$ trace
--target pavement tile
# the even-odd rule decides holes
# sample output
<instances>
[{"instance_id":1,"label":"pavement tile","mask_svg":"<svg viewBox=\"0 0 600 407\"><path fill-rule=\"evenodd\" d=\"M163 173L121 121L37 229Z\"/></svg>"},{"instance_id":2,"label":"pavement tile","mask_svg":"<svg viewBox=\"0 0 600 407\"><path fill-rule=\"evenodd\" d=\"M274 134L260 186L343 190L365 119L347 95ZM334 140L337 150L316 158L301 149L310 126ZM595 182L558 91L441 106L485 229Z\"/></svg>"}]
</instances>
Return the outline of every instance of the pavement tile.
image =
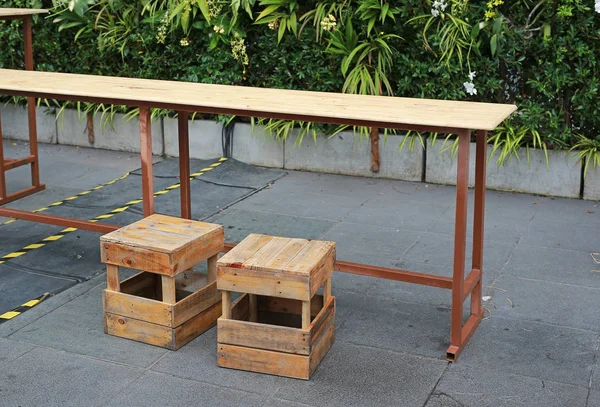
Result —
<instances>
[{"instance_id":1,"label":"pavement tile","mask_svg":"<svg viewBox=\"0 0 600 407\"><path fill-rule=\"evenodd\" d=\"M370 290L374 285L382 280L376 278L343 272L334 272L332 278L332 286L334 291L352 292L353 293L363 294ZM387 259L382 257L378 257L351 255L341 258L338 253L337 259L341 260L389 268L393 268L397 261L393 259Z\"/></svg>"},{"instance_id":2,"label":"pavement tile","mask_svg":"<svg viewBox=\"0 0 600 407\"><path fill-rule=\"evenodd\" d=\"M206 406L259 407L264 405L266 397L227 388L227 383L221 383L226 387L219 387L214 385L172 376L150 371L145 373L138 379L119 394L113 396L106 406L149 407Z\"/></svg>"},{"instance_id":3,"label":"pavement tile","mask_svg":"<svg viewBox=\"0 0 600 407\"><path fill-rule=\"evenodd\" d=\"M271 397L263 407L314 407L311 405L307 404L288 401L278 398ZM313 405L316 406L318 405Z\"/></svg>"},{"instance_id":4,"label":"pavement tile","mask_svg":"<svg viewBox=\"0 0 600 407\"><path fill-rule=\"evenodd\" d=\"M597 201L591 201L576 199L572 199L548 197L544 197L541 201L534 219L535 220L545 221L555 223L567 223L579 225L596 226L600 226L600 207Z\"/></svg>"},{"instance_id":5,"label":"pavement tile","mask_svg":"<svg viewBox=\"0 0 600 407\"><path fill-rule=\"evenodd\" d=\"M342 219L352 211L360 207L368 198L367 196L352 198L342 196L323 193L303 192L294 192L284 191L274 188L264 195L273 199L269 202L265 202L263 197L241 201L236 207L241 209L258 210L280 214L338 221Z\"/></svg>"},{"instance_id":6,"label":"pavement tile","mask_svg":"<svg viewBox=\"0 0 600 407\"><path fill-rule=\"evenodd\" d=\"M443 359L449 343L449 331L450 313L447 308L426 306L418 304L373 297L367 297L359 306L354 308L347 321L337 330L336 337L337 342L345 342L401 352Z\"/></svg>"},{"instance_id":7,"label":"pavement tile","mask_svg":"<svg viewBox=\"0 0 600 407\"><path fill-rule=\"evenodd\" d=\"M153 371L169 374L183 378L201 381L215 385L226 386L233 389L269 396L274 394L284 381L289 379L269 375L217 367L217 349L216 328L212 328L180 349L176 352L170 352L152 367Z\"/></svg>"},{"instance_id":8,"label":"pavement tile","mask_svg":"<svg viewBox=\"0 0 600 407\"><path fill-rule=\"evenodd\" d=\"M336 242L336 255L338 260L342 260L361 263L366 263L368 259L381 256L385 260L398 260L413 246L422 233L407 230L373 225L358 224L345 221L336 225L318 238L322 240L330 240Z\"/></svg>"},{"instance_id":9,"label":"pavement tile","mask_svg":"<svg viewBox=\"0 0 600 407\"><path fill-rule=\"evenodd\" d=\"M517 319L544 322L564 326L600 332L600 313L598 313L598 299L600 295L600 289L545 281L524 279L502 274L497 280L494 286L490 307L493 307L493 314Z\"/></svg>"},{"instance_id":10,"label":"pavement tile","mask_svg":"<svg viewBox=\"0 0 600 407\"><path fill-rule=\"evenodd\" d=\"M34 349L34 346L21 342L8 339L0 338L0 365L4 366L10 362L18 358L24 354Z\"/></svg>"},{"instance_id":11,"label":"pavement tile","mask_svg":"<svg viewBox=\"0 0 600 407\"><path fill-rule=\"evenodd\" d=\"M600 391L598 390L592 389L589 396L588 402L586 407L595 407L600 406Z\"/></svg>"},{"instance_id":12,"label":"pavement tile","mask_svg":"<svg viewBox=\"0 0 600 407\"><path fill-rule=\"evenodd\" d=\"M323 407L338 406L367 406L371 407L382 406L419 406L423 405L438 379L447 366L447 362L378 349L362 347L337 341L329 351L309 381L287 380L277 392L275 396L282 399Z\"/></svg>"},{"instance_id":13,"label":"pavement tile","mask_svg":"<svg viewBox=\"0 0 600 407\"><path fill-rule=\"evenodd\" d=\"M300 238L316 239L332 227L336 223L331 221L319 219L269 213L265 212L242 210L231 208L211 217L205 221L224 225L225 231L225 240L228 242L239 242L252 233L259 233L277 236Z\"/></svg>"},{"instance_id":14,"label":"pavement tile","mask_svg":"<svg viewBox=\"0 0 600 407\"><path fill-rule=\"evenodd\" d=\"M393 227L408 230L421 232L429 230L437 219L441 217L444 211L448 208L448 204L433 203L429 201L421 201L417 203L402 198L402 195L393 190L382 195L378 195L364 204L358 209L351 212L345 219L350 222L372 226Z\"/></svg>"},{"instance_id":15,"label":"pavement tile","mask_svg":"<svg viewBox=\"0 0 600 407\"><path fill-rule=\"evenodd\" d=\"M419 240L405 255L402 260L409 262L415 262L437 266L450 271L453 269L454 254L454 236L428 232L423 235ZM499 272L508 261L512 252L515 248L515 244L496 241L484 241L484 271L495 273ZM472 246L470 239L468 239L466 247L465 266L465 276L471 270Z\"/></svg>"},{"instance_id":16,"label":"pavement tile","mask_svg":"<svg viewBox=\"0 0 600 407\"><path fill-rule=\"evenodd\" d=\"M583 387L509 373L496 369L494 365L467 366L459 362L450 365L442 377L425 407L511 407L516 406L539 407L585 407L588 389Z\"/></svg>"},{"instance_id":17,"label":"pavement tile","mask_svg":"<svg viewBox=\"0 0 600 407\"><path fill-rule=\"evenodd\" d=\"M18 359L4 365L0 371L0 404L4 406L37 407L102 406L142 374L143 370L127 366L119 365L49 349L38 348L29 352Z\"/></svg>"},{"instance_id":18,"label":"pavement tile","mask_svg":"<svg viewBox=\"0 0 600 407\"><path fill-rule=\"evenodd\" d=\"M513 252L509 261L503 269L502 274L525 278L548 281L600 288L600 272L593 270L600 270L600 265L595 262L589 253L581 251L564 250L556 248L533 247L526 244L519 244Z\"/></svg>"},{"instance_id":19,"label":"pavement tile","mask_svg":"<svg viewBox=\"0 0 600 407\"><path fill-rule=\"evenodd\" d=\"M550 222L545 218L533 219L528 231L524 233L523 237L519 243L531 247L543 247L555 249L562 249L589 252L587 253L600 251L596 239L590 239L590 236L597 236L600 232L600 224L595 225L591 223L585 225L565 222L558 223Z\"/></svg>"},{"instance_id":20,"label":"pavement tile","mask_svg":"<svg viewBox=\"0 0 600 407\"><path fill-rule=\"evenodd\" d=\"M497 371L527 376L585 387L588 386L590 374L594 361L594 355L599 337L593 332L539 323L503 318L493 313L491 318L482 321L480 325L459 357L458 364L471 366L492 368Z\"/></svg>"},{"instance_id":21,"label":"pavement tile","mask_svg":"<svg viewBox=\"0 0 600 407\"><path fill-rule=\"evenodd\" d=\"M168 351L167 350L137 342L104 334L102 299L102 291L105 286L98 286L63 306L33 322L10 336L11 339L66 351L135 366L148 367Z\"/></svg>"}]
</instances>

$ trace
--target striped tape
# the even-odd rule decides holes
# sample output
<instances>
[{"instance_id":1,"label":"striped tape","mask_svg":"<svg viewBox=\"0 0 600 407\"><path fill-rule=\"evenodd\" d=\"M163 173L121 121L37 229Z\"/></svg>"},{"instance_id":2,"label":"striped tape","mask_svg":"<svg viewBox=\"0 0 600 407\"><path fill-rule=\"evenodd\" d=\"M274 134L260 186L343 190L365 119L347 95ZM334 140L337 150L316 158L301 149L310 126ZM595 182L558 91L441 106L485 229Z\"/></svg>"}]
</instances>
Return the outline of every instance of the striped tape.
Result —
<instances>
[{"instance_id":1,"label":"striped tape","mask_svg":"<svg viewBox=\"0 0 600 407\"><path fill-rule=\"evenodd\" d=\"M52 242L60 240L65 236L79 229L70 227L69 227L59 232L33 244L24 247L17 251L8 254L0 258L0 264L2 264L9 260L20 257L32 251L40 248ZM91 222L96 222L105 220L125 211L135 205L143 202L143 198L140 198L127 202L124 206L114 209L106 214L100 215L89 221ZM227 160L227 158L222 158L217 162L210 165L210 167L204 168L198 172L190 175L190 180L193 180L205 173L217 167ZM180 187L180 183L177 183L154 193L155 197L160 196Z\"/></svg>"},{"instance_id":2,"label":"striped tape","mask_svg":"<svg viewBox=\"0 0 600 407\"><path fill-rule=\"evenodd\" d=\"M45 211L53 207L59 206L65 203L65 202L69 202L103 188L109 185L111 185L118 181L122 180L126 178L130 175L130 171L122 176L106 183L95 187L85 191L79 193L75 195L64 199L64 200L52 203L46 207L43 207L32 211L33 213L37 213ZM0 224L0 226L13 223L17 221L17 219L10 219Z\"/></svg>"},{"instance_id":3,"label":"striped tape","mask_svg":"<svg viewBox=\"0 0 600 407\"><path fill-rule=\"evenodd\" d=\"M41 296L35 299L31 300L12 310L4 313L0 315L0 324L12 319L42 302L51 294L46 293Z\"/></svg>"}]
</instances>

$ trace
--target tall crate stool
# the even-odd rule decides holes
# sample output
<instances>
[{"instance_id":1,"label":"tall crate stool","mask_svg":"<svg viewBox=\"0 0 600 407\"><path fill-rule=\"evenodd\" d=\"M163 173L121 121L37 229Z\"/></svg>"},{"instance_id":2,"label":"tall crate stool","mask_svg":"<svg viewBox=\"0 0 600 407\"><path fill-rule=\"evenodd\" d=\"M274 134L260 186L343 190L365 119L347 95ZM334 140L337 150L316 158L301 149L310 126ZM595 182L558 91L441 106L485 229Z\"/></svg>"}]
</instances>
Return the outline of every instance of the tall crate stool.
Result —
<instances>
[{"instance_id":1,"label":"tall crate stool","mask_svg":"<svg viewBox=\"0 0 600 407\"><path fill-rule=\"evenodd\" d=\"M251 234L217 262L217 287L222 293L222 305L223 313L217 324L218 348L218 366L308 380L334 342L335 297L331 296L331 278L335 261L335 242L275 237L257 234ZM231 292L244 293L232 304ZM315 294L323 285L323 295Z\"/></svg>"},{"instance_id":2,"label":"tall crate stool","mask_svg":"<svg viewBox=\"0 0 600 407\"><path fill-rule=\"evenodd\" d=\"M224 247L224 233L223 226L155 214L101 237L101 257L107 268L107 288L103 293L104 325L105 333L174 350L178 349L214 325L221 314L221 294L217 291L216 276L216 262ZM120 283L119 276L119 267L131 268L142 271ZM189 269L205 259L209 269L206 276Z\"/></svg>"}]
</instances>

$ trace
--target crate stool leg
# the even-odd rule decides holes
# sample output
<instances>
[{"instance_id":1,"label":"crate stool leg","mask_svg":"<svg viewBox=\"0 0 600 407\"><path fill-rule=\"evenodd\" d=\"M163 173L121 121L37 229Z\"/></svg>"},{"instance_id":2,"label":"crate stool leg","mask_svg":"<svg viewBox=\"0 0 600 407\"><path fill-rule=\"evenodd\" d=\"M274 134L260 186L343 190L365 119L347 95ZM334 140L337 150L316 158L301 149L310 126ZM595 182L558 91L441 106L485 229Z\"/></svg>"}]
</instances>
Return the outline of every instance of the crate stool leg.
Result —
<instances>
[{"instance_id":1,"label":"crate stool leg","mask_svg":"<svg viewBox=\"0 0 600 407\"><path fill-rule=\"evenodd\" d=\"M308 329L309 326L311 322L311 304L310 300L308 301L302 301L302 329Z\"/></svg>"},{"instance_id":2,"label":"crate stool leg","mask_svg":"<svg viewBox=\"0 0 600 407\"><path fill-rule=\"evenodd\" d=\"M258 320L257 296L254 294L248 294L249 300L249 322L257 322Z\"/></svg>"},{"instance_id":3,"label":"crate stool leg","mask_svg":"<svg viewBox=\"0 0 600 407\"><path fill-rule=\"evenodd\" d=\"M331 275L325 280L323 287L323 298L324 304L327 304L332 293L331 289L332 285L331 278L332 280Z\"/></svg>"},{"instance_id":4,"label":"crate stool leg","mask_svg":"<svg viewBox=\"0 0 600 407\"><path fill-rule=\"evenodd\" d=\"M231 292L227 291L222 291L222 318L227 319L231 319L232 317L232 309Z\"/></svg>"},{"instance_id":5,"label":"crate stool leg","mask_svg":"<svg viewBox=\"0 0 600 407\"><path fill-rule=\"evenodd\" d=\"M107 265L107 289L118 292L120 292L119 270L119 266L108 264Z\"/></svg>"},{"instance_id":6,"label":"crate stool leg","mask_svg":"<svg viewBox=\"0 0 600 407\"><path fill-rule=\"evenodd\" d=\"M163 275L162 276L162 302L169 304L176 304L176 295L175 278Z\"/></svg>"},{"instance_id":7,"label":"crate stool leg","mask_svg":"<svg viewBox=\"0 0 600 407\"><path fill-rule=\"evenodd\" d=\"M210 284L216 281L217 277L217 261L219 257L218 253L217 255L207 258L207 284Z\"/></svg>"}]
</instances>

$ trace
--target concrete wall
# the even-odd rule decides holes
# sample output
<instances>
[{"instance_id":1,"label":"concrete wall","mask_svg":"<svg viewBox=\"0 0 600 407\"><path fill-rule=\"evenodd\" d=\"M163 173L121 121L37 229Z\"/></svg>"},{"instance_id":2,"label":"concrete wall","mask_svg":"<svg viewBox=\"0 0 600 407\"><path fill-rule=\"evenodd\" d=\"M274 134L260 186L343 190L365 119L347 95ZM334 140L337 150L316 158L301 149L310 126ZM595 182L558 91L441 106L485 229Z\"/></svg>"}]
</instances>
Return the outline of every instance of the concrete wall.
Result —
<instances>
[{"instance_id":1,"label":"concrete wall","mask_svg":"<svg viewBox=\"0 0 600 407\"><path fill-rule=\"evenodd\" d=\"M488 160L486 183L488 188L495 189L576 198L580 196L581 186L581 164L572 158L570 160L567 151L548 151L549 164L547 168L544 152L540 150L530 149L530 158L528 163L526 148L519 151L519 159L512 157L506 162L500 166L497 165L498 152ZM434 145L428 141L426 177L426 182L456 185L457 157L451 155L449 151L442 151L445 147L443 141L437 140ZM475 160L475 144L471 142L470 151L469 182L472 187L474 182ZM487 156L491 155L492 147L488 146Z\"/></svg>"},{"instance_id":2,"label":"concrete wall","mask_svg":"<svg viewBox=\"0 0 600 407\"><path fill-rule=\"evenodd\" d=\"M420 181L424 173L426 182L445 184L456 184L456 159L448 151L442 152L443 141L439 140L434 144L429 141L425 151L419 144L412 152L406 147L400 152L397 147L403 142L403 136L391 135L380 140L381 167L379 173L373 174L370 170L370 143L366 138L361 142L353 132L343 132L331 138L319 137L316 143L311 138L305 139L301 145L295 145L295 137L291 136L286 142L276 141L256 126L253 133L250 124L236 124L233 141L233 158L251 164L270 167L414 181ZM546 168L545 158L541 151L531 150L529 164L524 149L520 154L521 160L513 158L499 168L493 156L488 164L487 184L489 188L568 197L579 197L581 189L581 165L575 158L567 159L567 152L549 152L550 167ZM133 152L139 152L139 120L126 122L123 115L116 115L113 125L102 126L100 114L94 116L94 144L89 144L86 118L81 119L75 110L67 110L57 120L53 111L40 106L37 110L38 137L41 142L75 145ZM207 159L222 156L221 124L211 121L189 120L191 158ZM166 118L155 120L152 125L153 153L178 157L177 119ZM2 117L2 128L5 137L24 140L28 137L26 108L10 105L0 106ZM583 187L585 199L600 200L600 169L590 168ZM471 144L470 156L470 183L473 185L475 145Z\"/></svg>"}]
</instances>

